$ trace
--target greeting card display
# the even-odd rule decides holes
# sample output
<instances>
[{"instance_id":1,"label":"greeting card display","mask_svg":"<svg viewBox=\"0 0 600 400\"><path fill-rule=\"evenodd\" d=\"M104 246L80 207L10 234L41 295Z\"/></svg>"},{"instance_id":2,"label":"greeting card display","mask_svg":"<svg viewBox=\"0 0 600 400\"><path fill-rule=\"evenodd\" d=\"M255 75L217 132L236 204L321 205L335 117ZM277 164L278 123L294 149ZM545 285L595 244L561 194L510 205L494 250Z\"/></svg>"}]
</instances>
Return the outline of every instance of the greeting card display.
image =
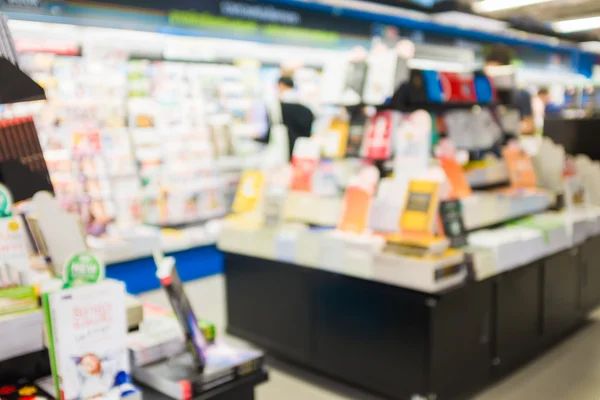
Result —
<instances>
[{"instance_id":1,"label":"greeting card display","mask_svg":"<svg viewBox=\"0 0 600 400\"><path fill-rule=\"evenodd\" d=\"M131 390L129 375L130 370L126 339L127 327L124 283L116 281L105 281L100 283L82 286L45 294L43 300L49 339L51 364L57 398L64 400L78 400L104 397L119 398Z\"/></svg>"}]
</instances>

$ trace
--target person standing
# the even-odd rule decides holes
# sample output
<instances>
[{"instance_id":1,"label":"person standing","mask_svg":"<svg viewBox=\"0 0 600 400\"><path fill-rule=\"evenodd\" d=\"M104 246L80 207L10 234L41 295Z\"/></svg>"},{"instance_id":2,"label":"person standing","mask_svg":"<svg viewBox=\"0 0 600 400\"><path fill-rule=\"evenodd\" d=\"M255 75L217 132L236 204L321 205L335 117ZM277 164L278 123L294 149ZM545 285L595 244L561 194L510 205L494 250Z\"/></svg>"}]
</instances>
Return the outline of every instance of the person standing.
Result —
<instances>
[{"instance_id":1,"label":"person standing","mask_svg":"<svg viewBox=\"0 0 600 400\"><path fill-rule=\"evenodd\" d=\"M310 137L314 120L314 116L311 110L307 107L299 103L294 88L294 82L291 77L283 76L278 81L278 87L279 95L278 104L274 104L268 107L268 113L269 125L267 135L259 139L260 142L269 143L273 129L275 124L282 124L287 129L288 148L289 160L291 158L296 140L301 137ZM276 115L278 110L274 110L273 107L280 107L280 116ZM278 119L281 118L281 121L273 121Z\"/></svg>"}]
</instances>

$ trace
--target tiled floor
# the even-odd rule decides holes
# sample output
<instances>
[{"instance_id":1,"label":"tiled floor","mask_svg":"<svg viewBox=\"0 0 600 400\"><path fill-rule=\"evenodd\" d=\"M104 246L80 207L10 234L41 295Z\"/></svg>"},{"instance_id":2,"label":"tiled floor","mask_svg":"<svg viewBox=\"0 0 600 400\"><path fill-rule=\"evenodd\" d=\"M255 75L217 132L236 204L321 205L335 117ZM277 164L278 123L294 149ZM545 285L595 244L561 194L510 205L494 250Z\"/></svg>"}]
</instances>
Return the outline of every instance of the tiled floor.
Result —
<instances>
[{"instance_id":1,"label":"tiled floor","mask_svg":"<svg viewBox=\"0 0 600 400\"><path fill-rule=\"evenodd\" d=\"M600 315L597 319L551 351L518 371L495 386L478 395L474 400L600 400ZM289 365L273 360L270 364L270 381L257 389L257 400L339 400L346 399L379 400L375 397L359 392L330 380ZM198 315L214 322L220 332L224 332L226 317L224 294L224 283L221 275L186 284L186 291ZM142 296L142 300L151 302L159 305L168 306L167 299L160 290Z\"/></svg>"}]
</instances>

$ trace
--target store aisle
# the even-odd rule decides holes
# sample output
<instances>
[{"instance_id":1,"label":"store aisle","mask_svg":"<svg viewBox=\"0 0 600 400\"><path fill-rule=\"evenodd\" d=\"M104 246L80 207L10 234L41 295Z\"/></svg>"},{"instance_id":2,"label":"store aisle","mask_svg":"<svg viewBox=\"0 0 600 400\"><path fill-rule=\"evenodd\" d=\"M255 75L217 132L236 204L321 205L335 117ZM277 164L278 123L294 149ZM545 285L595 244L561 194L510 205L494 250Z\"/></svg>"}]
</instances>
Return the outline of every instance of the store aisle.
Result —
<instances>
[{"instance_id":1,"label":"store aisle","mask_svg":"<svg viewBox=\"0 0 600 400\"><path fill-rule=\"evenodd\" d=\"M563 343L493 387L478 395L474 400L596 400L600 399L600 312L598 312L593 321ZM378 398L359 392L330 380L273 359L270 363L270 381L257 389L257 400L341 400L346 399L379 400ZM186 284L186 291L198 315L214 322L219 332L224 332L226 317L224 290L224 281L222 276L215 276ZM163 291L156 291L141 296L141 300L164 306L169 306ZM234 338L227 338L241 345L245 344Z\"/></svg>"}]
</instances>

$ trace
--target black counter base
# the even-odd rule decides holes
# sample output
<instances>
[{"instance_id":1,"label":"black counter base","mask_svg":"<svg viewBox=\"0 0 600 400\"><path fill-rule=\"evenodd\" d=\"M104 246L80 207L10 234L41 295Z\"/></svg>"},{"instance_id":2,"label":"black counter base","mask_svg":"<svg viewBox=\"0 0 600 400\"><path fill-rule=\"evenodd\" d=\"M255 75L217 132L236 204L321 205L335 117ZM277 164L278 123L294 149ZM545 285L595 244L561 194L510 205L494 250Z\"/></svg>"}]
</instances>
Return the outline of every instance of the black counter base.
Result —
<instances>
[{"instance_id":1,"label":"black counter base","mask_svg":"<svg viewBox=\"0 0 600 400\"><path fill-rule=\"evenodd\" d=\"M258 345L274 355L366 391L391 399L409 399L415 395L439 400L472 398L473 393L496 381L549 348L585 322L589 311L599 304L600 296L600 237L596 237L575 248L480 282L474 282L444 293L433 295L326 271L235 254L226 254L225 265L229 332Z\"/></svg>"}]
</instances>

